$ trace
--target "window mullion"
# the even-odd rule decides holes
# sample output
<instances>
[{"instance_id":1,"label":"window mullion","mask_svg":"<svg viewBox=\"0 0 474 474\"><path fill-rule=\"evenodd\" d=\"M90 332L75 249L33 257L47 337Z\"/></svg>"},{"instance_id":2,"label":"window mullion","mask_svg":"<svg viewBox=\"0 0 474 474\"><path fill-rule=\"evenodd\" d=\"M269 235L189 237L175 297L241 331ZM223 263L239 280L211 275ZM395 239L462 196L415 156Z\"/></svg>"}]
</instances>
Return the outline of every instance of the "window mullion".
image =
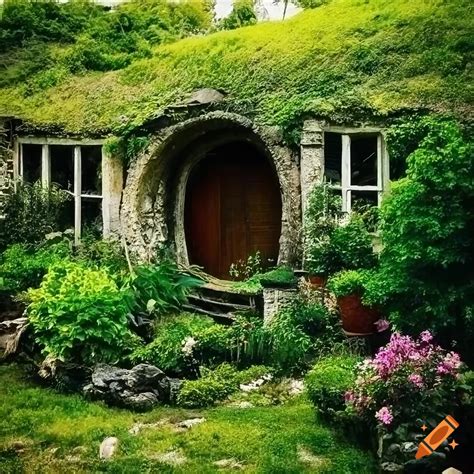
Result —
<instances>
[{"instance_id":1,"label":"window mullion","mask_svg":"<svg viewBox=\"0 0 474 474\"><path fill-rule=\"evenodd\" d=\"M377 139L377 186L379 189L383 189L383 148L382 138L381 134L378 134ZM382 194L384 194L380 191L377 193L378 197L378 206L381 206Z\"/></svg>"},{"instance_id":2,"label":"window mullion","mask_svg":"<svg viewBox=\"0 0 474 474\"><path fill-rule=\"evenodd\" d=\"M75 146L74 149L74 206L75 208L74 221L75 241L76 245L78 244L81 236L81 205L82 183L82 174L81 151L81 146Z\"/></svg>"},{"instance_id":3,"label":"window mullion","mask_svg":"<svg viewBox=\"0 0 474 474\"><path fill-rule=\"evenodd\" d=\"M41 179L43 187L49 187L51 179L51 165L50 152L50 148L48 144L42 144L41 167ZM21 173L23 176L23 154L22 152L21 165Z\"/></svg>"},{"instance_id":4,"label":"window mullion","mask_svg":"<svg viewBox=\"0 0 474 474\"><path fill-rule=\"evenodd\" d=\"M342 208L343 212L350 212L351 205L350 200L350 192L349 190L351 178L350 147L350 135L342 135L342 158L341 175L342 197Z\"/></svg>"}]
</instances>

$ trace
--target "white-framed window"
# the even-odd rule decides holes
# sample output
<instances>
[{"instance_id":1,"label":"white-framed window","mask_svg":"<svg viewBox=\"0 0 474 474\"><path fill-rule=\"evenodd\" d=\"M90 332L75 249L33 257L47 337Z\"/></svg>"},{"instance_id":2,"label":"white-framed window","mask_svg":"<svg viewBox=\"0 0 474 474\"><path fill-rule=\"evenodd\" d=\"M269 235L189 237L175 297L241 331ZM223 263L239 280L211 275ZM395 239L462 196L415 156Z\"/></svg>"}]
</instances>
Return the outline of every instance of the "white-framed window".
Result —
<instances>
[{"instance_id":1,"label":"white-framed window","mask_svg":"<svg viewBox=\"0 0 474 474\"><path fill-rule=\"evenodd\" d=\"M40 138L18 138L16 161L14 165L16 177L28 182L34 182L40 180L44 186L50 186L53 182L72 196L64 217L66 227L74 227L76 244L79 240L84 226L91 226L102 232L103 222L103 200L102 179L103 157L103 140L73 141L75 140Z\"/></svg>"},{"instance_id":2,"label":"white-framed window","mask_svg":"<svg viewBox=\"0 0 474 474\"><path fill-rule=\"evenodd\" d=\"M330 183L333 189L341 195L343 211L349 213L353 210L361 209L371 206L379 206L389 180L389 169L388 156L381 131L368 129L342 129L336 127L324 130L324 177L326 182Z\"/></svg>"}]
</instances>

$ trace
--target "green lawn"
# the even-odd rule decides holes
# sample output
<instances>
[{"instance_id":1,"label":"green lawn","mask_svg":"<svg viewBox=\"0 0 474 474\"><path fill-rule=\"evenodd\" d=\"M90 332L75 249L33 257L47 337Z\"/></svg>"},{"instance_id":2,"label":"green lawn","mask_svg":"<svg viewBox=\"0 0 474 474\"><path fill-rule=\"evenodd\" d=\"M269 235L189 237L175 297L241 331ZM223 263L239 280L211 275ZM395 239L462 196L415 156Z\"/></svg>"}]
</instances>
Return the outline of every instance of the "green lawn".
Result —
<instances>
[{"instance_id":1,"label":"green lawn","mask_svg":"<svg viewBox=\"0 0 474 474\"><path fill-rule=\"evenodd\" d=\"M218 468L213 463L220 460L232 458L245 467L239 472L280 473L313 472L350 473L369 473L374 471L372 456L346 443L334 432L319 424L310 405L302 399L286 406L258 408L219 407L202 411L171 408L161 408L145 414L138 414L87 402L79 396L62 394L37 386L28 379L24 368L17 365L2 365L0 369L0 470L1 474L14 473L110 472L119 473L170 472L204 473L211 472L225 472L226 468ZM97 459L100 442L107 436L117 436L121 442L118 453L112 460L104 462ZM184 432L174 432L173 423L201 415L207 421ZM157 459L160 455L171 451L179 451L187 460L185 464L172 467ZM160 427L142 429L138 434L130 434L129 429L136 423L153 423L168 418L168 423Z\"/></svg>"}]
</instances>

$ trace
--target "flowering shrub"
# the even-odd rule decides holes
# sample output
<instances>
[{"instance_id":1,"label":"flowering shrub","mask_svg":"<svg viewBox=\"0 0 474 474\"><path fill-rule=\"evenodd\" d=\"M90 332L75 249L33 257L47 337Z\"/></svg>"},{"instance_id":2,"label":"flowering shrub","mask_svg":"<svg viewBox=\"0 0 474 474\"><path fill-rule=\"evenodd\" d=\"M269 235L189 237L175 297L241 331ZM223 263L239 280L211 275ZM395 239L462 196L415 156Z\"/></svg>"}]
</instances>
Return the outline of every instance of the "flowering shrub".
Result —
<instances>
[{"instance_id":1,"label":"flowering shrub","mask_svg":"<svg viewBox=\"0 0 474 474\"><path fill-rule=\"evenodd\" d=\"M373 429L374 436L377 440L377 453L383 470L397 469L401 472L405 463L413 463L418 444L427 435L420 430L423 424L433 427L449 413L458 417L469 405L471 388L461 373L462 365L459 355L454 352L447 352L433 342L433 337L429 331L423 331L417 339L397 333L393 334L389 343L378 351L374 358L363 361L356 367L357 376L353 388L345 393L347 415ZM443 453L436 454L420 461L428 471L428 465L437 470L443 457Z\"/></svg>"},{"instance_id":2,"label":"flowering shrub","mask_svg":"<svg viewBox=\"0 0 474 474\"><path fill-rule=\"evenodd\" d=\"M452 407L462 364L459 355L453 351L448 353L439 346L434 344L430 331L423 331L417 340L397 333L393 334L389 343L380 349L373 359L363 361L358 367L358 375L354 388L346 393L346 403L349 411L354 412L364 418L370 423L385 428L392 428L409 421L416 425L416 418L424 420L431 416L437 418L444 417L448 408Z\"/></svg>"}]
</instances>

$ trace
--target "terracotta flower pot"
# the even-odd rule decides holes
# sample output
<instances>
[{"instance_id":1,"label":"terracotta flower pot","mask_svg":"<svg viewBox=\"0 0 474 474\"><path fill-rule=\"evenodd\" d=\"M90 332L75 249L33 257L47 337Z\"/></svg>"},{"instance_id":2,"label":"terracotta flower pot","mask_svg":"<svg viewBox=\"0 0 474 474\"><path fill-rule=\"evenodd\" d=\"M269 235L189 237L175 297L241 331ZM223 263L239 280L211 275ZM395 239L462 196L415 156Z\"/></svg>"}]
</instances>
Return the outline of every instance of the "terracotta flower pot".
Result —
<instances>
[{"instance_id":1,"label":"terracotta flower pot","mask_svg":"<svg viewBox=\"0 0 474 474\"><path fill-rule=\"evenodd\" d=\"M355 335L359 336L372 334L376 331L375 322L380 319L380 312L371 307L363 306L360 295L353 294L337 298L338 304L342 320L342 325L344 332L348 335Z\"/></svg>"}]
</instances>

